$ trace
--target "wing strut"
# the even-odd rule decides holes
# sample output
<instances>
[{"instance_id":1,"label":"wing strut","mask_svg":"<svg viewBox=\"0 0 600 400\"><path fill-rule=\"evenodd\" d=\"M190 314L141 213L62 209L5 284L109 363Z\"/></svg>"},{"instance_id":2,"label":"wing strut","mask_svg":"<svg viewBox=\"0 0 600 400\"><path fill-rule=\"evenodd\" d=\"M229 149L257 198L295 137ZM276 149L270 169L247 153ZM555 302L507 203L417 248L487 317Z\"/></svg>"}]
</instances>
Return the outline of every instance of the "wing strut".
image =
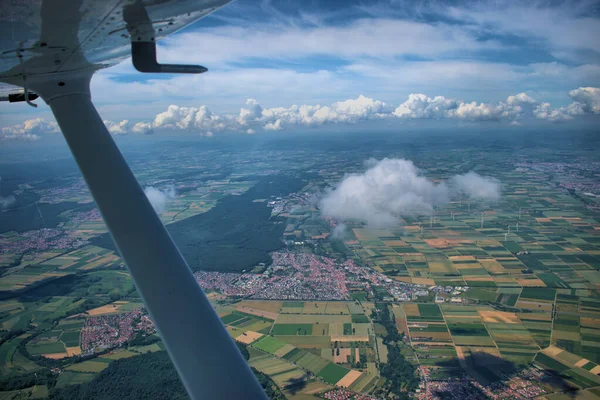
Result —
<instances>
[{"instance_id":1,"label":"wing strut","mask_svg":"<svg viewBox=\"0 0 600 400\"><path fill-rule=\"evenodd\" d=\"M79 73L62 73L31 77L29 84L50 106L117 246L129 270L188 393L192 399L266 399L264 392L195 279L188 266L143 192L92 103L89 88L92 70Z\"/></svg>"}]
</instances>

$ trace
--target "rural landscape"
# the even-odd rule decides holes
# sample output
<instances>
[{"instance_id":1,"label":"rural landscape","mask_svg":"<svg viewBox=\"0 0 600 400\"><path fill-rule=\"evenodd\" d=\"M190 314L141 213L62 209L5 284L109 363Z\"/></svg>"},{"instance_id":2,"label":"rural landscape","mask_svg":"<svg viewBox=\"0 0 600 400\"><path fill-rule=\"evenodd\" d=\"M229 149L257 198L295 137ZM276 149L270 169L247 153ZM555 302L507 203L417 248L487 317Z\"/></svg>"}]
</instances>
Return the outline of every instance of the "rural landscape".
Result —
<instances>
[{"instance_id":1,"label":"rural landscape","mask_svg":"<svg viewBox=\"0 0 600 400\"><path fill-rule=\"evenodd\" d=\"M296 138L275 138L256 143L250 138L193 142L175 141L121 146L143 188L229 332L271 398L299 400L322 399L600 399L600 159L595 140L584 132L569 139L549 134L532 146L528 138L487 136L470 131L451 138L438 133L354 138L359 144L346 145L346 138L307 136L300 146ZM0 150L0 399L143 398L186 398L186 394L132 280L75 165L60 145L41 161ZM380 176L397 177L393 191L388 183L372 186Z\"/></svg>"}]
</instances>

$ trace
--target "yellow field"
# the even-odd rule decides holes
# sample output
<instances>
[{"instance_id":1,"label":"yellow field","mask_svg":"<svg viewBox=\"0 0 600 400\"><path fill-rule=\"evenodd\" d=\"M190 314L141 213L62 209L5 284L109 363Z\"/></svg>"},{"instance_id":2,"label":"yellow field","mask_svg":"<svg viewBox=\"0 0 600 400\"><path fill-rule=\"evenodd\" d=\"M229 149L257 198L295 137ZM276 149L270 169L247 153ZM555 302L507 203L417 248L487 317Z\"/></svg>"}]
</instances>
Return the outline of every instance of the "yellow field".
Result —
<instances>
[{"instance_id":1,"label":"yellow field","mask_svg":"<svg viewBox=\"0 0 600 400\"><path fill-rule=\"evenodd\" d=\"M276 323L280 324L283 323L292 324L294 323L299 324L306 323L306 324L319 322L319 323L350 323L351 319L350 315L326 315L294 314L280 314L277 319Z\"/></svg>"},{"instance_id":2,"label":"yellow field","mask_svg":"<svg viewBox=\"0 0 600 400\"><path fill-rule=\"evenodd\" d=\"M412 283L417 284L425 285L427 286L431 286L435 284L434 280L429 278L412 278Z\"/></svg>"},{"instance_id":3,"label":"yellow field","mask_svg":"<svg viewBox=\"0 0 600 400\"><path fill-rule=\"evenodd\" d=\"M345 363L347 362L347 358L351 355L351 348L343 348L339 349L339 356L337 353L337 349L334 356L334 362L337 363Z\"/></svg>"},{"instance_id":4,"label":"yellow field","mask_svg":"<svg viewBox=\"0 0 600 400\"><path fill-rule=\"evenodd\" d=\"M355 370L351 370L349 373L344 376L341 380L336 383L336 386L347 388L359 378L362 374L362 372Z\"/></svg>"},{"instance_id":5,"label":"yellow field","mask_svg":"<svg viewBox=\"0 0 600 400\"><path fill-rule=\"evenodd\" d=\"M369 342L369 337L367 336L355 335L331 335L331 342L337 341L340 342Z\"/></svg>"},{"instance_id":6,"label":"yellow field","mask_svg":"<svg viewBox=\"0 0 600 400\"><path fill-rule=\"evenodd\" d=\"M456 273L456 272L451 263L447 263L431 261L428 263L430 272L434 274L452 273Z\"/></svg>"},{"instance_id":7,"label":"yellow field","mask_svg":"<svg viewBox=\"0 0 600 400\"><path fill-rule=\"evenodd\" d=\"M251 300L245 300L238 303L237 302L237 306L245 307L252 309L265 311L271 313L279 313L282 306L282 301L273 301Z\"/></svg>"},{"instance_id":8,"label":"yellow field","mask_svg":"<svg viewBox=\"0 0 600 400\"><path fill-rule=\"evenodd\" d=\"M455 266L454 267L459 270L477 269L481 269L482 266L478 263L458 263L453 265Z\"/></svg>"},{"instance_id":9,"label":"yellow field","mask_svg":"<svg viewBox=\"0 0 600 400\"><path fill-rule=\"evenodd\" d=\"M248 307L237 305L235 310L249 314L258 316L274 320L278 318L278 313L275 313Z\"/></svg>"},{"instance_id":10,"label":"yellow field","mask_svg":"<svg viewBox=\"0 0 600 400\"><path fill-rule=\"evenodd\" d=\"M403 247L407 246L406 242L405 242L401 240L387 240L389 241L384 241L384 243L386 246L393 247Z\"/></svg>"},{"instance_id":11,"label":"yellow field","mask_svg":"<svg viewBox=\"0 0 600 400\"><path fill-rule=\"evenodd\" d=\"M327 303L325 302L305 302L302 310L302 314L326 314Z\"/></svg>"},{"instance_id":12,"label":"yellow field","mask_svg":"<svg viewBox=\"0 0 600 400\"><path fill-rule=\"evenodd\" d=\"M54 359L60 359L70 356L66 353L53 353L49 354L42 354L42 356L47 358Z\"/></svg>"},{"instance_id":13,"label":"yellow field","mask_svg":"<svg viewBox=\"0 0 600 400\"><path fill-rule=\"evenodd\" d=\"M102 265L108 264L113 262L119 259L119 257L113 254L111 254L104 257L102 257L97 260L90 262L83 266L78 269L83 270L88 270L96 268Z\"/></svg>"},{"instance_id":14,"label":"yellow field","mask_svg":"<svg viewBox=\"0 0 600 400\"><path fill-rule=\"evenodd\" d=\"M494 281L501 284L506 283L511 283L516 284L517 282L515 279L509 276L494 276Z\"/></svg>"},{"instance_id":15,"label":"yellow field","mask_svg":"<svg viewBox=\"0 0 600 400\"><path fill-rule=\"evenodd\" d=\"M246 344L250 344L265 335L262 334L257 332L251 331L245 331L240 335L235 337L236 340L240 342Z\"/></svg>"},{"instance_id":16,"label":"yellow field","mask_svg":"<svg viewBox=\"0 0 600 400\"><path fill-rule=\"evenodd\" d=\"M78 346L74 347L66 347L66 350L69 357L82 354L81 353L81 348Z\"/></svg>"},{"instance_id":17,"label":"yellow field","mask_svg":"<svg viewBox=\"0 0 600 400\"><path fill-rule=\"evenodd\" d=\"M541 279L538 278L534 279L516 279L519 284L523 287L546 287L545 283L541 280Z\"/></svg>"},{"instance_id":18,"label":"yellow field","mask_svg":"<svg viewBox=\"0 0 600 400\"><path fill-rule=\"evenodd\" d=\"M448 257L451 261L455 262L469 260L475 260L475 257L473 256L466 256L463 255L459 256L452 256Z\"/></svg>"},{"instance_id":19,"label":"yellow field","mask_svg":"<svg viewBox=\"0 0 600 400\"><path fill-rule=\"evenodd\" d=\"M499 263L495 260L479 260L480 264L491 274L502 274L506 273L506 271L504 267Z\"/></svg>"},{"instance_id":20,"label":"yellow field","mask_svg":"<svg viewBox=\"0 0 600 400\"><path fill-rule=\"evenodd\" d=\"M420 316L420 313L417 304L402 304L402 308L406 316Z\"/></svg>"},{"instance_id":21,"label":"yellow field","mask_svg":"<svg viewBox=\"0 0 600 400\"><path fill-rule=\"evenodd\" d=\"M311 381L306 384L302 389L300 393L297 392L297 389L295 389L291 392L285 391L284 393L287 399L294 400L306 400L315 399L318 397L310 395L316 395L327 390L332 389L332 386L320 381Z\"/></svg>"},{"instance_id":22,"label":"yellow field","mask_svg":"<svg viewBox=\"0 0 600 400\"><path fill-rule=\"evenodd\" d=\"M477 311L485 323L498 323L517 324L521 323L519 319L515 313L495 311L479 310Z\"/></svg>"},{"instance_id":23,"label":"yellow field","mask_svg":"<svg viewBox=\"0 0 600 400\"><path fill-rule=\"evenodd\" d=\"M296 348L296 347L290 344L287 344L275 352L275 355L279 357L283 357L284 356L291 351Z\"/></svg>"},{"instance_id":24,"label":"yellow field","mask_svg":"<svg viewBox=\"0 0 600 400\"><path fill-rule=\"evenodd\" d=\"M118 301L113 303L87 311L87 315L95 316L109 314L118 312L121 307L130 302L124 301Z\"/></svg>"},{"instance_id":25,"label":"yellow field","mask_svg":"<svg viewBox=\"0 0 600 400\"><path fill-rule=\"evenodd\" d=\"M343 327L344 324L342 323L333 323L329 324L329 335L343 335L344 330ZM313 330L314 332L314 328L316 325L313 326Z\"/></svg>"},{"instance_id":26,"label":"yellow field","mask_svg":"<svg viewBox=\"0 0 600 400\"><path fill-rule=\"evenodd\" d=\"M342 313L343 314L349 314L348 308L346 303L344 302L329 302L328 304L327 302L326 313L329 314L333 314L337 315Z\"/></svg>"},{"instance_id":27,"label":"yellow field","mask_svg":"<svg viewBox=\"0 0 600 400\"><path fill-rule=\"evenodd\" d=\"M315 336L329 336L330 334L329 328L329 324L321 323L319 324L313 324L312 331L312 335ZM342 332L343 334L343 329Z\"/></svg>"}]
</instances>

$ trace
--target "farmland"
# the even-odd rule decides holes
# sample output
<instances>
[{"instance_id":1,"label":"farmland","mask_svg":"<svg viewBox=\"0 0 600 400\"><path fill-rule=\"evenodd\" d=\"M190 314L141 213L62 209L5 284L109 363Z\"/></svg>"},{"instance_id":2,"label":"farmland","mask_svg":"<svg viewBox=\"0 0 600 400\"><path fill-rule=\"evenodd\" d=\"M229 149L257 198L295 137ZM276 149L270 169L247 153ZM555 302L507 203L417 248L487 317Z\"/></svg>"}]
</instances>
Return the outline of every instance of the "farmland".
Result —
<instances>
[{"instance_id":1,"label":"farmland","mask_svg":"<svg viewBox=\"0 0 600 400\"><path fill-rule=\"evenodd\" d=\"M164 150L131 150L134 169L144 186L175 190L160 216L180 246L232 338L248 348L251 365L271 378L292 399L312 399L335 387L380 396L400 381L385 369L389 364L410 372L407 363L417 371L415 376L435 389L469 373L469 388L507 381L551 400L568 388L592 397L597 391L600 368L600 219L597 194L597 157L586 150L572 154L543 150L490 147L483 156L479 146L456 145L441 138L435 145L399 138L385 151L366 145L363 150L340 152L315 147L299 149L277 144L270 150L230 152L165 144ZM2 211L0 270L0 375L8 378L60 369L55 385L38 382L50 392L93 380L117 360L164 350L123 262L111 244L101 217L75 168L58 161L60 173L49 176L52 167L41 162L34 177L13 177L9 184L21 211ZM372 158L409 157L433 183L448 183L452 176L473 170L501 181L501 197L489 202L454 194L424 215L400 215L396 224L379 228L355 220L339 221L324 215L315 200L350 174L364 172L364 160ZM536 387L530 382L553 381ZM17 220L30 215L30 222Z\"/></svg>"},{"instance_id":2,"label":"farmland","mask_svg":"<svg viewBox=\"0 0 600 400\"><path fill-rule=\"evenodd\" d=\"M366 310L359 303L349 302L294 302L244 301L219 309L222 321L227 325L231 335L240 342L247 343L258 352L251 360L250 365L271 376L283 388L287 387L286 379L296 383L303 380L312 383L323 382L322 390L334 385L342 387L353 387L359 391L370 391L378 378L377 368L370 374L367 370L367 362L372 365L378 358L377 349L371 345L374 341L373 331ZM257 325L253 319L257 319L268 325L262 331L264 335L255 340L248 341L247 337L254 332L239 329L241 325L249 327ZM242 309L253 314L241 313ZM263 315L268 315L275 320L268 319ZM307 383L307 387L315 386Z\"/></svg>"}]
</instances>

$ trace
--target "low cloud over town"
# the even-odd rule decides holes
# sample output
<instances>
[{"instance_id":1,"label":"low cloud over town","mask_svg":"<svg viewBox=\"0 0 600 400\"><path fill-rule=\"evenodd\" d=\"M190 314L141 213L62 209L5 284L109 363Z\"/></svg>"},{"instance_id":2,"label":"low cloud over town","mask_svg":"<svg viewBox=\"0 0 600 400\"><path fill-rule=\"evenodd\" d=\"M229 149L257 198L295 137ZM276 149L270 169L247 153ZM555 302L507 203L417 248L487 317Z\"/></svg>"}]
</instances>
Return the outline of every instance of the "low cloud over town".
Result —
<instances>
[{"instance_id":1,"label":"low cloud over town","mask_svg":"<svg viewBox=\"0 0 600 400\"><path fill-rule=\"evenodd\" d=\"M397 225L399 216L432 215L435 206L447 203L453 197L462 197L481 200L497 200L500 196L500 184L495 178L483 177L472 171L463 175L456 175L447 181L437 183L430 179L408 159L381 159L367 161L368 168L364 173L349 174L321 199L320 206L324 215L332 217L341 221L354 220L378 227Z\"/></svg>"}]
</instances>

